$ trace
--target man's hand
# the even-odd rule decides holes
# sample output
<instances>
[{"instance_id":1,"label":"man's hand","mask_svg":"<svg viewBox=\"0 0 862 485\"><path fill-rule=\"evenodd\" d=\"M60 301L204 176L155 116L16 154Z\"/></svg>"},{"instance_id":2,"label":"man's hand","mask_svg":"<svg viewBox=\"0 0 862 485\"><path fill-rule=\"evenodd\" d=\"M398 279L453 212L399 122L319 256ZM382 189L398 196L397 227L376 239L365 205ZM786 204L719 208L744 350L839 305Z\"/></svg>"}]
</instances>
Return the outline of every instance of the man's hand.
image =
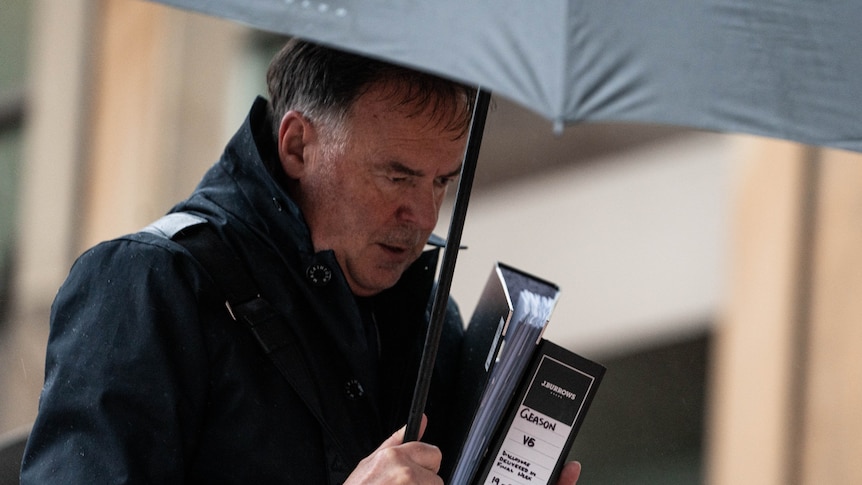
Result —
<instances>
[{"instance_id":1,"label":"man's hand","mask_svg":"<svg viewBox=\"0 0 862 485\"><path fill-rule=\"evenodd\" d=\"M442 485L443 481L437 474L441 464L442 455L439 449L435 446L418 441L403 443L406 426L395 433L385 441L369 456L362 460L346 481L344 485L375 484L427 484ZM419 437L424 433L427 422L427 417L423 416Z\"/></svg>"},{"instance_id":2,"label":"man's hand","mask_svg":"<svg viewBox=\"0 0 862 485\"><path fill-rule=\"evenodd\" d=\"M577 480L578 481L581 470L581 466L579 462L573 461L565 464L563 469L561 472L557 485L576 485Z\"/></svg>"}]
</instances>

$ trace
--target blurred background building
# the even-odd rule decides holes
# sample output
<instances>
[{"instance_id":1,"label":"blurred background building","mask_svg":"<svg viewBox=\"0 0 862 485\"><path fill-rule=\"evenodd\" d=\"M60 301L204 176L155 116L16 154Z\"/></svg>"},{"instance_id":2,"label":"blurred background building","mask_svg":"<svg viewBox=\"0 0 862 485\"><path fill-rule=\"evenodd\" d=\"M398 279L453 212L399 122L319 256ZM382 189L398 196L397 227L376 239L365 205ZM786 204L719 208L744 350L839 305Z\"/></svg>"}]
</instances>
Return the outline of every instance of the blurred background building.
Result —
<instances>
[{"instance_id":1,"label":"blurred background building","mask_svg":"<svg viewBox=\"0 0 862 485\"><path fill-rule=\"evenodd\" d=\"M495 261L502 261L560 284L563 294L546 337L607 365L608 373L572 453L585 464L582 484L862 484L862 362L856 349L862 342L862 156L783 142L657 126L610 124L574 126L554 135L550 122L498 98L490 115L468 219L452 292L469 316ZM241 122L255 95L263 92L263 71L283 39L224 22L135 0L4 0L0 13L0 434L25 431L35 416L42 381L49 305L75 257L95 242L136 230L157 218L190 191ZM446 207L437 233L446 235L448 214Z\"/></svg>"}]
</instances>

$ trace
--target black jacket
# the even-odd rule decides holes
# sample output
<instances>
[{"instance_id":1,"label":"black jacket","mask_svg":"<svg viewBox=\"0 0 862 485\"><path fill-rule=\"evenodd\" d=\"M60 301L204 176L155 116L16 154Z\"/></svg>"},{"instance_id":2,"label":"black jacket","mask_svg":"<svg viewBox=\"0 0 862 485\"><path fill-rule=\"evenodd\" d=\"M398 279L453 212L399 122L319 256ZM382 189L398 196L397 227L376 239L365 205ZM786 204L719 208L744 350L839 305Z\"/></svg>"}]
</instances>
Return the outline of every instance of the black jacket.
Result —
<instances>
[{"instance_id":1,"label":"black jacket","mask_svg":"<svg viewBox=\"0 0 862 485\"><path fill-rule=\"evenodd\" d=\"M259 99L217 164L209 170L191 197L173 209L203 216L243 262L265 298L282 314L301 344L301 357L310 370L307 389L293 389L267 358L248 329L229 318L221 292L196 260L173 240L142 232L101 244L80 256L53 304L44 388L37 418L25 453L21 483L287 483L306 484L341 483L356 464L406 421L423 342L437 254L427 251L403 276L396 286L372 298L381 341L381 358L370 352L358 306L330 250L314 254L306 224L280 184L265 100ZM446 384L452 377L462 329L457 311L451 303L430 398L428 442L443 437L447 422Z\"/></svg>"}]
</instances>

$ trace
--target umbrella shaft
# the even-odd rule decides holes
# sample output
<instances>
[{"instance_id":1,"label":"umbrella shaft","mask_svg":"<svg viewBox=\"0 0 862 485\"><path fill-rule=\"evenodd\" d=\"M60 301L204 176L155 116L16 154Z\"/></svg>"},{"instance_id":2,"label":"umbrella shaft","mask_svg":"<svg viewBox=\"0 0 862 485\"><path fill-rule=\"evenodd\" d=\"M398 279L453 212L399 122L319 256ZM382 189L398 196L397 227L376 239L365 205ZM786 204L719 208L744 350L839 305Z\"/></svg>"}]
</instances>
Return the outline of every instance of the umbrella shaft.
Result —
<instances>
[{"instance_id":1,"label":"umbrella shaft","mask_svg":"<svg viewBox=\"0 0 862 485\"><path fill-rule=\"evenodd\" d=\"M421 361L404 438L405 442L418 440L422 417L431 383L431 378L444 322L449 295L471 192L491 95L490 91L479 88L477 92L469 136L445 248Z\"/></svg>"}]
</instances>

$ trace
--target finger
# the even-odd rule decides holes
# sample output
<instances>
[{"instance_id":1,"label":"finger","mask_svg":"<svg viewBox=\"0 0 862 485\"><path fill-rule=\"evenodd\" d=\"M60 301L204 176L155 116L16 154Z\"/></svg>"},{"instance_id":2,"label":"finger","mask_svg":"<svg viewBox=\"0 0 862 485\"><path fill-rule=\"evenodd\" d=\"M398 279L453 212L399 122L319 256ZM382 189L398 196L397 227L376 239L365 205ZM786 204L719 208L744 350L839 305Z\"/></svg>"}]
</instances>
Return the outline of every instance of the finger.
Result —
<instances>
[{"instance_id":1,"label":"finger","mask_svg":"<svg viewBox=\"0 0 862 485\"><path fill-rule=\"evenodd\" d=\"M402 444L404 440L404 436L406 431L406 425L405 425L394 433L378 447L378 450L391 447L397 446ZM427 416L423 414L420 426L419 437L417 438L421 439L427 426Z\"/></svg>"},{"instance_id":2,"label":"finger","mask_svg":"<svg viewBox=\"0 0 862 485\"><path fill-rule=\"evenodd\" d=\"M399 451L404 453L409 457L411 461L420 466L435 473L439 472L442 460L442 452L437 446L419 441L405 443L398 448Z\"/></svg>"},{"instance_id":3,"label":"finger","mask_svg":"<svg viewBox=\"0 0 862 485\"><path fill-rule=\"evenodd\" d=\"M581 471L581 465L578 461L573 461L565 464L563 469L558 480L557 485L575 485L579 478Z\"/></svg>"}]
</instances>

